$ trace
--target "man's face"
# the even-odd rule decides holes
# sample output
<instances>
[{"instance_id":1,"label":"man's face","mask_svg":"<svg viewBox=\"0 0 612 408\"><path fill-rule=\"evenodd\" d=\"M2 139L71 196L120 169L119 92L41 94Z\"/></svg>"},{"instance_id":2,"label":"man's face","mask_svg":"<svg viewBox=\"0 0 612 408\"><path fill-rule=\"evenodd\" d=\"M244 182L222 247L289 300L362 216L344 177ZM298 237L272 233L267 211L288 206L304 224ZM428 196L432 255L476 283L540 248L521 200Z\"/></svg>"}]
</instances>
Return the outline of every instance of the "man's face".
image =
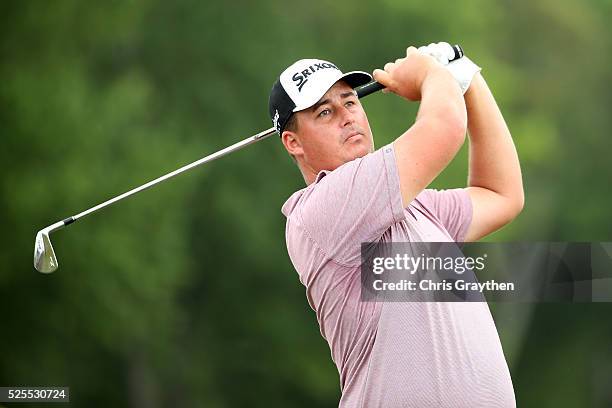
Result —
<instances>
[{"instance_id":1,"label":"man's face","mask_svg":"<svg viewBox=\"0 0 612 408\"><path fill-rule=\"evenodd\" d=\"M325 95L311 108L295 113L297 121L297 131L290 134L295 140L291 141L284 138L288 150L304 166L316 175L321 170L333 170L345 163L368 154L374 150L373 139L367 116L354 90L343 81L339 81L331 87Z\"/></svg>"}]
</instances>

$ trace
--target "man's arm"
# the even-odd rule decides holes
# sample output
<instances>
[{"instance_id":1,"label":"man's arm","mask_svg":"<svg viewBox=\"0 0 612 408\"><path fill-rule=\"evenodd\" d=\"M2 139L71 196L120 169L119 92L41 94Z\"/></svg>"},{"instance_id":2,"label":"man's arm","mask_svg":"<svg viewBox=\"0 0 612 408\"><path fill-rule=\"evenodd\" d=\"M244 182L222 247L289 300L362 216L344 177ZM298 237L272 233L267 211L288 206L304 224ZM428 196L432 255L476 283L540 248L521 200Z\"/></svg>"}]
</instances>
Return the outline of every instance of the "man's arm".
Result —
<instances>
[{"instance_id":1,"label":"man's arm","mask_svg":"<svg viewBox=\"0 0 612 408\"><path fill-rule=\"evenodd\" d=\"M446 69L431 57L417 52L414 47L409 47L406 57L395 62L385 65L385 71L378 70L374 71L374 78L396 94L411 100L422 100L419 109L415 123L394 142L395 155L399 176L403 207L406 207L443 170L456 154L465 139L467 117L465 103L458 84Z\"/></svg>"},{"instance_id":2,"label":"man's arm","mask_svg":"<svg viewBox=\"0 0 612 408\"><path fill-rule=\"evenodd\" d=\"M524 196L521 171L518 156L510 133L503 117L483 77L477 73L465 95L467 111L469 140L470 140L468 190L473 206L473 216L464 241L475 241L495 231L511 221L521 212L524 204Z\"/></svg>"}]
</instances>

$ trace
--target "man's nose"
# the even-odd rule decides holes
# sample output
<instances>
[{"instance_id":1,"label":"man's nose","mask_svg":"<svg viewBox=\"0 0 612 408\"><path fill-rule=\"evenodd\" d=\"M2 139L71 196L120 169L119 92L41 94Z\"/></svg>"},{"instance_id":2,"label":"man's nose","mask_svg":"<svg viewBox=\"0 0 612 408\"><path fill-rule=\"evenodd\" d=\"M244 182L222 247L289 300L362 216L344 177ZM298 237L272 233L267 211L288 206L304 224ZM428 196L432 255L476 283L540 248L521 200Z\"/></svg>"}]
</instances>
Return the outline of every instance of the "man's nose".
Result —
<instances>
[{"instance_id":1,"label":"man's nose","mask_svg":"<svg viewBox=\"0 0 612 408\"><path fill-rule=\"evenodd\" d=\"M344 106L343 105L340 111L341 113L341 127L344 127L351 124L355 122L355 115L351 110Z\"/></svg>"}]
</instances>

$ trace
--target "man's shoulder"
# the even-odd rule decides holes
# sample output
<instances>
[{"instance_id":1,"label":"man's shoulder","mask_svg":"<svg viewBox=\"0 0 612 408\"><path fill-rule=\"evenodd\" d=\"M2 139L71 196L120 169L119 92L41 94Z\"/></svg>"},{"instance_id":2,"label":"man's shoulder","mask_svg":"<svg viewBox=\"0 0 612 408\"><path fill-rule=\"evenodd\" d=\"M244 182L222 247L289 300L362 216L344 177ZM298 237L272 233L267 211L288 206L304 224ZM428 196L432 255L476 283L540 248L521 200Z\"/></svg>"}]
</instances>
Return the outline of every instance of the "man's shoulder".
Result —
<instances>
[{"instance_id":1,"label":"man's shoulder","mask_svg":"<svg viewBox=\"0 0 612 408\"><path fill-rule=\"evenodd\" d=\"M317 176L313 183L301 189L296 191L286 200L281 209L281 212L288 218L300 207L304 204L311 195L319 181L323 178L328 171L321 171Z\"/></svg>"},{"instance_id":2,"label":"man's shoulder","mask_svg":"<svg viewBox=\"0 0 612 408\"><path fill-rule=\"evenodd\" d=\"M293 193L282 206L282 213L288 218L294 214L299 214L303 217L309 214L316 217L324 210L328 212L344 204L349 197L353 200L364 200L378 190L388 190L391 186L386 181L387 177L380 177L389 171L385 165L384 155L393 153L384 153L382 148L345 163L333 170L321 170L310 185Z\"/></svg>"},{"instance_id":3,"label":"man's shoulder","mask_svg":"<svg viewBox=\"0 0 612 408\"><path fill-rule=\"evenodd\" d=\"M293 193L285 202L281 208L281 212L288 218L292 215L294 211L297 207L305 191L309 187L307 187Z\"/></svg>"}]
</instances>

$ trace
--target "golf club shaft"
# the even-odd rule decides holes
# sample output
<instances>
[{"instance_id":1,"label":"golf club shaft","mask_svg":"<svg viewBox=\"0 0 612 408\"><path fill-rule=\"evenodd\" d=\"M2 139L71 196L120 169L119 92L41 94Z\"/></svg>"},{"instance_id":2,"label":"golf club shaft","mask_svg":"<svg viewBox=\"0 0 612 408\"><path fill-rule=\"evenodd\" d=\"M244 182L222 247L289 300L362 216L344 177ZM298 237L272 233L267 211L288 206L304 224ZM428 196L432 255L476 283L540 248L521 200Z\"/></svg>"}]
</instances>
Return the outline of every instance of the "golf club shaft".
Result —
<instances>
[{"instance_id":1,"label":"golf club shaft","mask_svg":"<svg viewBox=\"0 0 612 408\"><path fill-rule=\"evenodd\" d=\"M93 207L66 219L62 221L64 227L65 226L112 204L130 196L145 190L171 178L203 164L207 163L262 140L275 133L275 128L268 129L256 134L196 161L155 179L149 182L124 193Z\"/></svg>"}]
</instances>

